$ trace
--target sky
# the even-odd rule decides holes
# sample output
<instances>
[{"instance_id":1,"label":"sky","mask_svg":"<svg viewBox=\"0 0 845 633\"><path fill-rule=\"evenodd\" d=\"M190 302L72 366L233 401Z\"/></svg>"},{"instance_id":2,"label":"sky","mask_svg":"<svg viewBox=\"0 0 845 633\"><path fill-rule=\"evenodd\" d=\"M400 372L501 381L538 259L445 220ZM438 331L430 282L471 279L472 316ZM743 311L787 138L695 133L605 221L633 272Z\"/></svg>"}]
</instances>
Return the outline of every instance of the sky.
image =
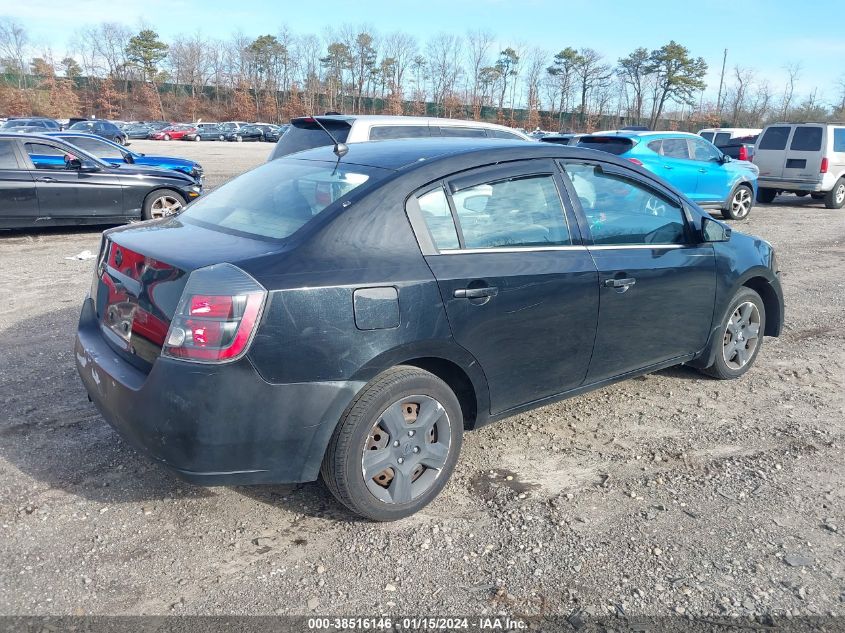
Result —
<instances>
[{"instance_id":1,"label":"sky","mask_svg":"<svg viewBox=\"0 0 845 633\"><path fill-rule=\"evenodd\" d=\"M798 92L806 94L815 89L827 101L836 101L845 71L840 61L845 55L845 40L833 19L842 7L832 0L813 0L813 16L831 16L831 22L802 20L796 0L701 0L695 3L678 0L430 0L415 3L407 0L309 1L229 0L0 0L0 17L11 17L25 25L37 47L50 48L57 55L64 52L75 29L105 21L121 22L130 26L151 25L163 38L200 31L208 37L226 38L238 30L249 36L276 32L283 24L295 33L323 34L326 28L343 24L366 25L380 34L398 30L413 34L420 42L437 33L465 34L468 30L486 29L497 36L499 49L517 43L538 47L552 54L568 46L595 48L612 63L639 46L654 49L674 39L708 62L708 96L717 92L724 49L728 49L728 74L737 65L755 70L758 78L769 80L775 94L782 91L786 78L786 65L800 63Z\"/></svg>"}]
</instances>

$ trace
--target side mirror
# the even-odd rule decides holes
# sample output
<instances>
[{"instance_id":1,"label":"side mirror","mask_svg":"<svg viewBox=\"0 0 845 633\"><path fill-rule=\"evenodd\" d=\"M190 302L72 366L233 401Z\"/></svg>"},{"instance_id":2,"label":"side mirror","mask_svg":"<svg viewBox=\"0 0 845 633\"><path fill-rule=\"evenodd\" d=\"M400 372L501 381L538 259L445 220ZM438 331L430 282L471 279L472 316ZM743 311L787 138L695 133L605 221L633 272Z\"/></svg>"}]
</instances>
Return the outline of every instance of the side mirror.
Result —
<instances>
[{"instance_id":1,"label":"side mirror","mask_svg":"<svg viewBox=\"0 0 845 633\"><path fill-rule=\"evenodd\" d=\"M704 217L702 220L702 226L701 230L703 242L725 242L730 240L732 229L727 225L717 221L710 217Z\"/></svg>"},{"instance_id":2,"label":"side mirror","mask_svg":"<svg viewBox=\"0 0 845 633\"><path fill-rule=\"evenodd\" d=\"M732 160L731 156L730 156L726 154L722 154L720 160L721 163L723 164L731 162Z\"/></svg>"}]
</instances>

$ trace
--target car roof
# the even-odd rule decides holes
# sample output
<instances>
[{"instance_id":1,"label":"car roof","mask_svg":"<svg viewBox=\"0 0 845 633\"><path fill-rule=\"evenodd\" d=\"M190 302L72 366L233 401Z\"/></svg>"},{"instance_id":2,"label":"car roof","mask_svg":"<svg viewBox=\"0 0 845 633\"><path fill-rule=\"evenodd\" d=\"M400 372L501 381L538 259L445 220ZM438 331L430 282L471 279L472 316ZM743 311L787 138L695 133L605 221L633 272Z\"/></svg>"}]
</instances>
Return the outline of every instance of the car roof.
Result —
<instances>
[{"instance_id":1,"label":"car roof","mask_svg":"<svg viewBox=\"0 0 845 633\"><path fill-rule=\"evenodd\" d=\"M611 131L607 132L599 132L586 135L586 139L591 136L598 137L610 137L633 138L647 137L651 138L668 137L678 137L680 136L694 138L701 138L696 134L687 132L673 131Z\"/></svg>"},{"instance_id":2,"label":"car roof","mask_svg":"<svg viewBox=\"0 0 845 633\"><path fill-rule=\"evenodd\" d=\"M417 125L428 124L443 124L449 126L472 127L482 127L486 129L501 129L518 134L526 134L514 128L492 123L481 121L436 117L393 115L351 115L316 115L312 117L295 117L299 118L317 118L321 120L334 120L347 122L351 124L357 120L365 123L400 124Z\"/></svg>"}]
</instances>

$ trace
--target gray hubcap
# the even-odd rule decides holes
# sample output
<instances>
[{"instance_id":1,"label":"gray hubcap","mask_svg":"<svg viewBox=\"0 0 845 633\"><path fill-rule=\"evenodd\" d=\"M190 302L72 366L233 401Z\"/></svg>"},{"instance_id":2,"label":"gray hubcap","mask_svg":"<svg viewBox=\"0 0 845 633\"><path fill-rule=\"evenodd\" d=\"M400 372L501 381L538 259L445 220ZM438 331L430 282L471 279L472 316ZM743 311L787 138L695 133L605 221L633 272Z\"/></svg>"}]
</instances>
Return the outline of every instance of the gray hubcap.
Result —
<instances>
[{"instance_id":1,"label":"gray hubcap","mask_svg":"<svg viewBox=\"0 0 845 633\"><path fill-rule=\"evenodd\" d=\"M842 183L837 187L835 195L835 200L837 204L842 204L845 199L845 183Z\"/></svg>"},{"instance_id":2,"label":"gray hubcap","mask_svg":"<svg viewBox=\"0 0 845 633\"><path fill-rule=\"evenodd\" d=\"M430 489L444 468L450 449L451 438L449 417L444 407L436 400L428 396L414 395L403 398L392 404L380 415L371 429L362 454L362 470L364 481L371 494L384 503L397 504L408 503Z\"/></svg>"},{"instance_id":3,"label":"gray hubcap","mask_svg":"<svg viewBox=\"0 0 845 633\"><path fill-rule=\"evenodd\" d=\"M752 205L751 193L747 189L743 187L736 192L732 200L732 210L735 217L740 218L745 217L750 212Z\"/></svg>"},{"instance_id":4,"label":"gray hubcap","mask_svg":"<svg viewBox=\"0 0 845 633\"><path fill-rule=\"evenodd\" d=\"M749 301L741 304L736 308L729 320L724 334L723 345L723 357L726 364L732 369L740 369L745 366L753 355L758 344L760 331L760 315L757 306Z\"/></svg>"},{"instance_id":5,"label":"gray hubcap","mask_svg":"<svg viewBox=\"0 0 845 633\"><path fill-rule=\"evenodd\" d=\"M150 213L152 218L159 218L174 214L182 208L182 202L173 196L165 195L159 197L154 200L151 206Z\"/></svg>"}]
</instances>

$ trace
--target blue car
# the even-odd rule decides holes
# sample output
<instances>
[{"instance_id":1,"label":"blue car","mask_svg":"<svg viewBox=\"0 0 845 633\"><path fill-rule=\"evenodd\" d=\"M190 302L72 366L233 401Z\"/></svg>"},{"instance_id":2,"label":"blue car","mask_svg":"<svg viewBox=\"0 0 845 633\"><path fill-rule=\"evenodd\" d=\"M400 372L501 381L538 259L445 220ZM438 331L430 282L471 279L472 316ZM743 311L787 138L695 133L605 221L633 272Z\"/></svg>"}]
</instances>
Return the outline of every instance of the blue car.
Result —
<instances>
[{"instance_id":1,"label":"blue car","mask_svg":"<svg viewBox=\"0 0 845 633\"><path fill-rule=\"evenodd\" d=\"M677 132L615 132L607 134L592 134L580 139L577 146L605 151L626 159L662 177L703 208L720 210L725 218L742 221L747 218L756 200L758 168L750 162L734 160L711 143L694 134Z\"/></svg>"},{"instance_id":2,"label":"blue car","mask_svg":"<svg viewBox=\"0 0 845 633\"><path fill-rule=\"evenodd\" d=\"M149 156L142 153L132 152L125 147L96 135L66 131L60 132L48 132L46 135L60 138L74 145L104 161L112 165L130 164L168 169L182 172L201 182L203 178L203 167L194 161L188 159L166 156ZM63 160L61 156L55 160Z\"/></svg>"}]
</instances>

